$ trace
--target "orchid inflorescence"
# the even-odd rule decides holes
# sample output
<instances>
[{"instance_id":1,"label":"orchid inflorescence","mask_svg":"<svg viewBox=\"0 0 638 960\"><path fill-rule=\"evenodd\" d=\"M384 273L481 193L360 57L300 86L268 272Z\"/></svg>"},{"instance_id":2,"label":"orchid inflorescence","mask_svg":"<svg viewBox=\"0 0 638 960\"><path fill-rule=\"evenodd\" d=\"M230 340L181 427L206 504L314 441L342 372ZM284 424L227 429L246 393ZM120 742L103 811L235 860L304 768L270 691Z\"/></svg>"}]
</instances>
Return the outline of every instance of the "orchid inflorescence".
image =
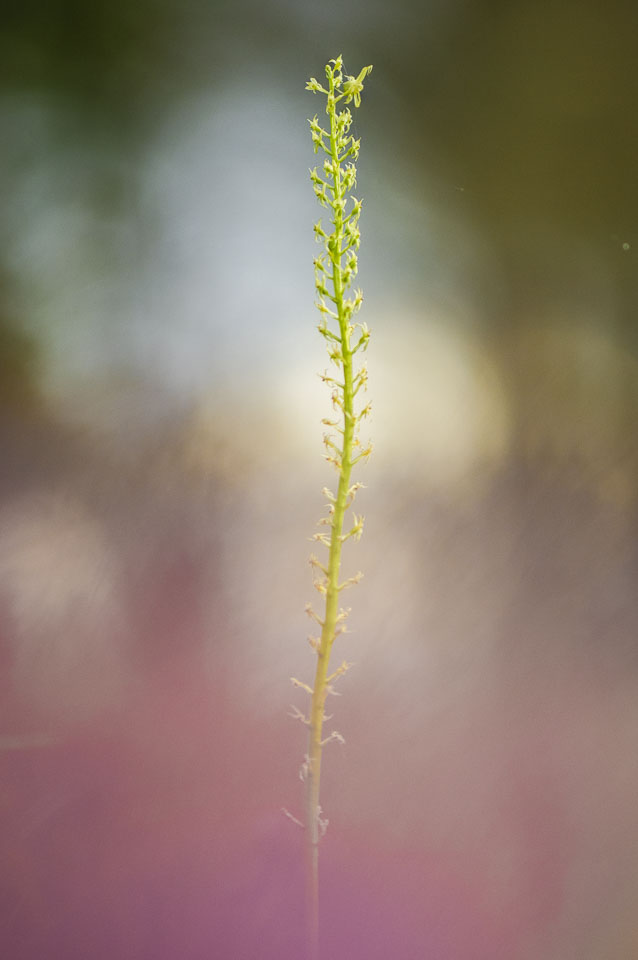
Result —
<instances>
[{"instance_id":1,"label":"orchid inflorescence","mask_svg":"<svg viewBox=\"0 0 638 960\"><path fill-rule=\"evenodd\" d=\"M364 67L356 78L345 74L341 55L326 66L327 90L313 76L306 85L307 91L326 94L330 130L322 129L316 115L309 121L314 151L322 150L325 155L321 175L315 166L309 173L319 204L331 210L332 233L327 234L320 219L314 226L315 238L324 245L321 254L314 258L316 306L322 317L318 329L326 341L329 358L342 374L341 379L325 372L320 378L330 386L333 407L339 416L337 420L325 418L322 423L338 433L341 439L336 442L334 433L324 434L325 456L341 476L360 460L369 457L371 446L362 449L358 436L358 425L370 412L370 404L365 405L355 414L353 403L355 396L367 386L367 367L363 363L355 374L353 367L353 355L367 349L370 333L365 323L352 321L363 303L362 290L356 289L351 297L344 296L358 271L357 252L360 246L359 220L363 203L349 193L356 185L356 163L361 142L349 133L353 117L349 108L336 110L340 101L360 106L364 80L373 66ZM319 523L331 527L331 535L320 533L313 538L329 547L335 532L334 518L340 498L323 489L328 501L329 515ZM350 536L360 537L364 520L355 516L352 529L347 534L337 533L342 542ZM341 495L348 508L361 484L345 485ZM319 589L328 589L330 576L326 570L323 577L316 581Z\"/></svg>"},{"instance_id":2,"label":"orchid inflorescence","mask_svg":"<svg viewBox=\"0 0 638 960\"><path fill-rule=\"evenodd\" d=\"M367 349L370 335L367 325L354 319L364 299L360 288L346 295L358 271L359 221L363 203L350 193L356 186L356 165L361 142L350 134L352 115L347 103L359 108L364 82L372 67L364 67L356 78L345 74L341 55L326 65L326 88L312 77L305 86L308 91L325 95L329 129L322 128L316 115L309 121L314 152L325 155L320 170L316 166L309 172L314 191L321 206L329 211L331 229L324 228L320 219L314 226L315 239L324 247L314 261L316 305L321 317L317 328L326 342L329 359L338 371L320 374L330 391L334 414L321 421L328 429L324 436L325 458L339 473L336 494L324 487L323 493L327 501L327 514L318 523L322 529L311 538L329 551L325 563L313 555L310 559L315 587L324 599L324 613L318 614L309 603L305 610L320 629L320 635L308 637L318 659L313 686L291 678L294 685L311 695L309 717L295 707L292 715L309 728L309 745L300 773L306 789L306 832L308 860L308 888L311 955L316 955L318 928L318 844L328 823L320 817L319 789L322 748L330 742L345 742L337 730L322 738L326 696L337 693L332 685L352 666L346 661L328 675L331 648L337 636L345 631L349 610L338 606L341 591L360 582L361 573L340 582L341 549L348 539L358 540L363 530L363 517L353 513L350 527L344 531L344 518L362 484L351 482L351 468L371 454L371 445L362 446L359 437L360 422L370 414L369 402L355 410L355 398L366 390L368 373L364 362L355 370L354 357Z\"/></svg>"}]
</instances>

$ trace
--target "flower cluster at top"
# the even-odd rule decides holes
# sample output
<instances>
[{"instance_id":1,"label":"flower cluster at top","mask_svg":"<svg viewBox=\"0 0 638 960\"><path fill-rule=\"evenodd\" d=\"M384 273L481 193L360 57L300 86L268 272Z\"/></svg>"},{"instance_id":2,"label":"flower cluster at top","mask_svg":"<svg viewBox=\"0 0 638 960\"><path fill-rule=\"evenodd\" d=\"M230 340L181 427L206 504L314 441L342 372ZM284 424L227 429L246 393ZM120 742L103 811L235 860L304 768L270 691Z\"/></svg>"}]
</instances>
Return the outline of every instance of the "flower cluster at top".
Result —
<instances>
[{"instance_id":1,"label":"flower cluster at top","mask_svg":"<svg viewBox=\"0 0 638 960\"><path fill-rule=\"evenodd\" d=\"M360 335L356 344L352 347L349 339L355 328L350 323L352 317L359 309L363 300L362 291L356 290L352 298L344 298L344 292L350 285L358 270L357 252L360 245L359 220L363 202L348 194L356 185L356 162L361 142L349 133L353 117L348 106L337 112L337 104L354 102L356 108L360 105L364 79L372 71L372 66L363 67L357 78L344 74L342 59L340 55L326 66L327 89L312 77L305 88L314 93L324 93L327 99L326 111L330 121L330 130L323 129L316 115L309 121L315 154L321 149L325 155L321 172L315 167L309 172L315 194L321 206L331 210L332 233L327 234L320 219L314 226L315 238L324 245L324 251L314 260L315 282L318 298L316 305L323 317L318 329L326 339L330 358L338 363L342 361L344 348L352 354L367 347L369 332L365 324L356 324ZM339 334L333 333L328 327L329 320L338 321Z\"/></svg>"},{"instance_id":2,"label":"flower cluster at top","mask_svg":"<svg viewBox=\"0 0 638 960\"><path fill-rule=\"evenodd\" d=\"M327 99L328 130L321 126L316 115L309 121L314 151L323 153L323 167L310 170L310 177L318 202L329 211L331 229L323 226L320 219L314 226L315 238L324 248L314 260L316 305L322 317L317 328L325 340L330 360L339 371L334 377L325 373L320 377L331 389L335 419L326 418L321 422L332 431L324 435L325 459L333 465L339 474L339 484L336 496L325 488L324 493L328 502L328 514L318 525L330 527L330 533L319 532L312 538L330 549L330 570L313 560L324 575L314 583L320 592L336 593L353 580L339 586L337 579L339 554L334 544L362 535L363 519L354 514L352 529L343 533L344 514L352 504L360 484L350 482L350 469L371 453L371 445L362 448L358 434L360 422L369 415L371 406L367 403L355 410L355 400L367 387L367 369L365 363L357 370L353 366L354 355L367 349L370 333L366 324L352 321L363 301L363 294L358 288L348 297L346 293L358 271L357 252L360 246L359 220L363 203L350 193L356 185L356 163L361 142L350 134L352 114L347 104L360 105L364 80L373 67L365 67L356 78L345 74L341 56L326 65L327 84L324 88L314 77L306 85L307 90L325 95Z\"/></svg>"},{"instance_id":3,"label":"flower cluster at top","mask_svg":"<svg viewBox=\"0 0 638 960\"><path fill-rule=\"evenodd\" d=\"M340 56L336 59L330 61L326 68L326 74L333 93L335 89L341 88L341 92L337 97L335 103L345 97L345 104L354 99L355 107L360 107L361 93L363 89L363 80L373 70L371 65L364 67L356 78L348 75L343 80L343 66L342 57ZM324 89L313 76L306 84L306 90L313 92L322 92L329 95L330 91ZM328 103L326 113L330 112Z\"/></svg>"}]
</instances>

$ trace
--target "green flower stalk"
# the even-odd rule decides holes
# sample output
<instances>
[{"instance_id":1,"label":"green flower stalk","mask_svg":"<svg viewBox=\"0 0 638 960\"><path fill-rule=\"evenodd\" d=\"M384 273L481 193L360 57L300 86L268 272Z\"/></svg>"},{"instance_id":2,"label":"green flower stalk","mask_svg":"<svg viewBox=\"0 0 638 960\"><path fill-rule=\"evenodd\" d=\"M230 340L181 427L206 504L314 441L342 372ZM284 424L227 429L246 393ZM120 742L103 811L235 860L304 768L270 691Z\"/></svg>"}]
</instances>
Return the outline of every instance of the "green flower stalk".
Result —
<instances>
[{"instance_id":1,"label":"green flower stalk","mask_svg":"<svg viewBox=\"0 0 638 960\"><path fill-rule=\"evenodd\" d=\"M324 737L325 703L335 683L352 665L346 661L329 673L330 656L336 636L345 632L349 610L340 607L340 592L361 580L362 573L340 582L341 550L347 539L359 540L365 520L353 512L346 524L346 517L362 484L350 481L353 466L370 455L371 446L362 447L359 437L359 423L370 414L370 403L361 404L356 398L366 391L367 371L365 364L355 367L355 356L366 351L370 335L366 324L354 320L364 299L361 290L354 290L352 296L346 295L357 273L360 241L359 220L363 203L350 194L356 183L356 166L361 142L349 133L353 117L347 103L360 107L363 81L373 68L367 65L356 78L345 74L341 55L326 66L327 89L311 77L305 89L325 95L329 129L322 128L316 115L309 123L315 153L322 152L324 165L309 172L318 202L329 212L331 229L324 229L321 219L314 226L315 237L324 249L314 260L317 309L320 314L319 331L325 341L335 375L325 372L321 377L331 391L333 415L321 421L328 428L324 436L325 458L338 473L336 494L324 487L328 513L318 523L322 529L311 538L328 551L325 561L311 555L314 585L323 598L323 612L317 613L310 604L305 610L320 628L320 635L308 638L317 658L313 687L291 678L311 696L309 717L294 708L294 715L309 727L309 747L299 775L306 785L305 823L307 862L310 956L318 957L318 844L327 827L319 804L322 749L329 741L344 742L337 730Z\"/></svg>"}]
</instances>

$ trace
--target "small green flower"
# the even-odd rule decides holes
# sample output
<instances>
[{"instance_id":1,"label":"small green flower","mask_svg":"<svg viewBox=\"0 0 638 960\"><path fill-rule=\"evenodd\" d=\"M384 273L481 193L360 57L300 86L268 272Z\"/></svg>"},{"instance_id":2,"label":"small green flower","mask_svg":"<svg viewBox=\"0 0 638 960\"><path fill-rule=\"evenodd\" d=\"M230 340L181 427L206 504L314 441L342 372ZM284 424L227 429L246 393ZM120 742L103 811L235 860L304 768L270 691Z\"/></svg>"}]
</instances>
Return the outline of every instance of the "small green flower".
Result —
<instances>
[{"instance_id":1,"label":"small green flower","mask_svg":"<svg viewBox=\"0 0 638 960\"><path fill-rule=\"evenodd\" d=\"M305 89L314 93L320 92L327 93L327 92L318 82L313 76L306 84Z\"/></svg>"},{"instance_id":2,"label":"small green flower","mask_svg":"<svg viewBox=\"0 0 638 960\"><path fill-rule=\"evenodd\" d=\"M342 85L343 94L346 98L345 102L348 103L353 99L355 107L359 108L361 101L361 93L363 89L363 81L368 74L372 71L372 64L363 68L357 77L347 76Z\"/></svg>"}]
</instances>

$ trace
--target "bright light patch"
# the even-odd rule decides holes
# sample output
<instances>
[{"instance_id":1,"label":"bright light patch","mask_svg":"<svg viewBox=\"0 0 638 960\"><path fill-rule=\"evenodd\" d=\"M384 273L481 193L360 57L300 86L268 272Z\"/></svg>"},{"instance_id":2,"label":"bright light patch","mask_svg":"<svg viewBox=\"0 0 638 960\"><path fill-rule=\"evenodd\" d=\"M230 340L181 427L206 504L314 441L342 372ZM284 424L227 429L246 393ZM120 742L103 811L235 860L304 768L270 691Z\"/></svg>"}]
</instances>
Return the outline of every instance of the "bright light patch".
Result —
<instances>
[{"instance_id":1,"label":"bright light patch","mask_svg":"<svg viewBox=\"0 0 638 960\"><path fill-rule=\"evenodd\" d=\"M463 480L479 466L500 460L506 450L509 434L509 417L506 401L496 368L485 351L472 337L449 322L394 317L386 324L370 322L375 331L375 351L370 363L375 385L372 434L379 457L399 463L418 474L424 483L440 486Z\"/></svg>"}]
</instances>

